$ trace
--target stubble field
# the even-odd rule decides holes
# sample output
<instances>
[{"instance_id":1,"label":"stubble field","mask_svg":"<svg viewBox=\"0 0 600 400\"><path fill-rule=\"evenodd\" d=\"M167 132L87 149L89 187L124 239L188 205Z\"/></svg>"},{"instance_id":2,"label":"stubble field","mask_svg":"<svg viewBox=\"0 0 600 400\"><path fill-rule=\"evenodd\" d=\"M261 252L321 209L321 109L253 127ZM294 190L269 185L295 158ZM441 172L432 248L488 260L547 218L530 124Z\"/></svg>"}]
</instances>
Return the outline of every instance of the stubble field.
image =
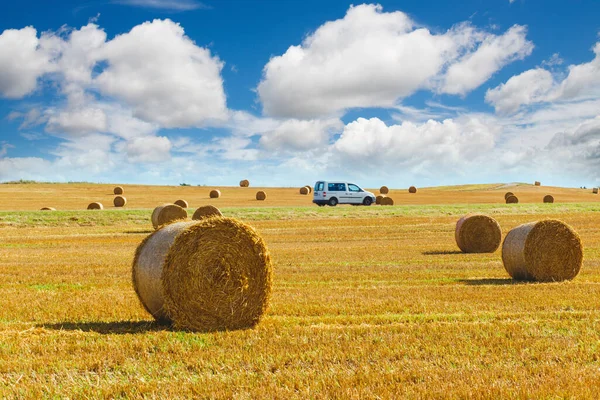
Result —
<instances>
[{"instance_id":1,"label":"stubble field","mask_svg":"<svg viewBox=\"0 0 600 400\"><path fill-rule=\"evenodd\" d=\"M123 210L84 211L90 201L112 204L111 185L35 185L0 185L0 247L0 398L51 398L391 398L408 397L481 398L599 398L600 392L600 259L599 197L589 190L490 185L424 189L414 195L392 189L396 207L311 207L311 196L301 196L296 189L267 189L267 202L253 200L257 188L222 188L222 199L208 200L209 187L125 187L128 204ZM230 332L194 333L174 330L155 324L139 303L130 284L130 268L136 246L151 232L150 213L154 206L182 198L190 202L191 210L203 204L216 204L225 214L252 224L266 240L274 261L274 282L271 308L256 329ZM482 211L498 219L504 234L519 224L545 218L559 218L574 227L584 242L584 266L573 282L537 284L512 282L501 265L500 250L492 254L460 254L454 242L454 225L459 217L470 211ZM522 204L501 205L505 190L516 193ZM554 194L555 204L540 204L544 194ZM47 205L59 209L55 212L31 211Z\"/></svg>"}]
</instances>

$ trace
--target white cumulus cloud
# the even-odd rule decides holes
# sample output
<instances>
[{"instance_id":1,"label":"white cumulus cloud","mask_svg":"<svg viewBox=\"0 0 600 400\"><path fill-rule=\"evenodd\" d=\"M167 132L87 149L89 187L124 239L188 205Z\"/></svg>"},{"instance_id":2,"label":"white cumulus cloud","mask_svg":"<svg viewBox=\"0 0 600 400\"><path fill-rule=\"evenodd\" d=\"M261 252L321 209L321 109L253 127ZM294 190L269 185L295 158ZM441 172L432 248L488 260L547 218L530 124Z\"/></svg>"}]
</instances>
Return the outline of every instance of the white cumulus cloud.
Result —
<instances>
[{"instance_id":1,"label":"white cumulus cloud","mask_svg":"<svg viewBox=\"0 0 600 400\"><path fill-rule=\"evenodd\" d=\"M496 112L504 114L516 112L521 106L539 102L545 100L548 93L552 88L554 84L554 80L552 75L549 71L539 68L526 71L518 75L511 77L507 82L487 91L485 98L487 102L494 105Z\"/></svg>"}]
</instances>

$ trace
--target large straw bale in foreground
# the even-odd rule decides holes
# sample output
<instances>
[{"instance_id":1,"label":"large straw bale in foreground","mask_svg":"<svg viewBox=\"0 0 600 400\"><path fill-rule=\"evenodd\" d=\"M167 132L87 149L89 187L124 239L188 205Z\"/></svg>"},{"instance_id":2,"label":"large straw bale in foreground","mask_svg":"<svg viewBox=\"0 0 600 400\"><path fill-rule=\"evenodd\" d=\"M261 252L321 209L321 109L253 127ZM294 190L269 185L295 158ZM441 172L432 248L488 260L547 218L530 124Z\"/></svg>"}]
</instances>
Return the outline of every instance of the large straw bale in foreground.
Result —
<instances>
[{"instance_id":1,"label":"large straw bale in foreground","mask_svg":"<svg viewBox=\"0 0 600 400\"><path fill-rule=\"evenodd\" d=\"M511 195L506 198L506 204L517 204L519 202L517 197L515 195Z\"/></svg>"},{"instance_id":2,"label":"large straw bale in foreground","mask_svg":"<svg viewBox=\"0 0 600 400\"><path fill-rule=\"evenodd\" d=\"M250 328L257 324L266 310L270 298L272 282L272 266L269 252L263 240L253 228L232 218L212 217L201 221L179 222L166 226L147 237L137 248L132 270L133 285L142 304L157 320L172 323L176 328L203 331Z\"/></svg>"},{"instance_id":3,"label":"large straw bale in foreground","mask_svg":"<svg viewBox=\"0 0 600 400\"><path fill-rule=\"evenodd\" d=\"M505 238L502 248L502 258L505 269L513 279L519 280L548 281L560 281L573 279L579 272L582 265L583 255L583 247L579 235L570 227L562 221L554 220L545 220L521 225L511 230Z\"/></svg>"},{"instance_id":4,"label":"large straw bale in foreground","mask_svg":"<svg viewBox=\"0 0 600 400\"><path fill-rule=\"evenodd\" d=\"M187 208L189 207L189 203L185 200L183 199L179 199L175 201L174 204L179 206L183 208Z\"/></svg>"},{"instance_id":5,"label":"large straw bale in foreground","mask_svg":"<svg viewBox=\"0 0 600 400\"><path fill-rule=\"evenodd\" d=\"M417 188L414 186L410 186L408 190L410 194L411 193L415 193L417 192Z\"/></svg>"},{"instance_id":6,"label":"large straw bale in foreground","mask_svg":"<svg viewBox=\"0 0 600 400\"><path fill-rule=\"evenodd\" d=\"M507 197L514 196L515 196L513 192L506 192L504 196L505 200L505 201L509 198Z\"/></svg>"},{"instance_id":7,"label":"large straw bale in foreground","mask_svg":"<svg viewBox=\"0 0 600 400\"><path fill-rule=\"evenodd\" d=\"M220 210L216 207L211 205L205 205L207 206L202 206L197 209L194 213L192 217L193 220L198 220L207 218L213 216L222 216L222 214Z\"/></svg>"},{"instance_id":8,"label":"large straw bale in foreground","mask_svg":"<svg viewBox=\"0 0 600 400\"><path fill-rule=\"evenodd\" d=\"M113 203L115 207L122 207L126 205L127 201L125 197L121 196L115 196Z\"/></svg>"},{"instance_id":9,"label":"large straw bale in foreground","mask_svg":"<svg viewBox=\"0 0 600 400\"><path fill-rule=\"evenodd\" d=\"M103 203L97 202L91 202L87 207L88 210L103 210L104 208L102 204Z\"/></svg>"},{"instance_id":10,"label":"large straw bale in foreground","mask_svg":"<svg viewBox=\"0 0 600 400\"><path fill-rule=\"evenodd\" d=\"M267 197L266 192L262 191L258 191L256 194L256 200L261 201L262 201L266 200Z\"/></svg>"},{"instance_id":11,"label":"large straw bale in foreground","mask_svg":"<svg viewBox=\"0 0 600 400\"><path fill-rule=\"evenodd\" d=\"M245 179L241 181L240 182L240 187L249 187L249 181Z\"/></svg>"},{"instance_id":12,"label":"large straw bale in foreground","mask_svg":"<svg viewBox=\"0 0 600 400\"><path fill-rule=\"evenodd\" d=\"M119 186L117 186L113 189L113 193L116 195L121 195L125 192L124 191L123 187Z\"/></svg>"},{"instance_id":13,"label":"large straw bale in foreground","mask_svg":"<svg viewBox=\"0 0 600 400\"><path fill-rule=\"evenodd\" d=\"M455 239L458 246L464 253L492 253L497 250L501 243L501 228L496 220L488 216L480 214L470 214L458 219L455 230Z\"/></svg>"},{"instance_id":14,"label":"large straw bale in foreground","mask_svg":"<svg viewBox=\"0 0 600 400\"><path fill-rule=\"evenodd\" d=\"M545 197L544 195L543 202L546 203L553 203L554 201L554 197L551 195L546 195Z\"/></svg>"},{"instance_id":15,"label":"large straw bale in foreground","mask_svg":"<svg viewBox=\"0 0 600 400\"><path fill-rule=\"evenodd\" d=\"M163 225L171 223L178 220L186 219L188 215L186 210L180 206L175 204L164 204L157 207L153 210L151 217L152 224L155 229Z\"/></svg>"},{"instance_id":16,"label":"large straw bale in foreground","mask_svg":"<svg viewBox=\"0 0 600 400\"><path fill-rule=\"evenodd\" d=\"M211 190L209 194L209 197L212 198L218 198L222 195L221 194L220 190Z\"/></svg>"},{"instance_id":17,"label":"large straw bale in foreground","mask_svg":"<svg viewBox=\"0 0 600 400\"><path fill-rule=\"evenodd\" d=\"M381 205L384 206L390 205L390 206L394 205L394 202L392 198L386 196L382 198L380 202Z\"/></svg>"},{"instance_id":18,"label":"large straw bale in foreground","mask_svg":"<svg viewBox=\"0 0 600 400\"><path fill-rule=\"evenodd\" d=\"M379 190L380 194L385 195L389 193L389 188L386 186L381 186Z\"/></svg>"}]
</instances>

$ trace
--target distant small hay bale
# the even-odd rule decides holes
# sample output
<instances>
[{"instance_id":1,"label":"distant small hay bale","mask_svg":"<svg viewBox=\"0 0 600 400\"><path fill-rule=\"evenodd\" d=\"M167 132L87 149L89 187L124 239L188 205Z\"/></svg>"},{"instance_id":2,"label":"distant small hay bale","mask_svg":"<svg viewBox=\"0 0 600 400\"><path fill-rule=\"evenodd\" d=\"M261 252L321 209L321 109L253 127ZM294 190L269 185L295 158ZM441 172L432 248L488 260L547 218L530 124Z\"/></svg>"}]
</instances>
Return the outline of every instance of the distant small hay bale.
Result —
<instances>
[{"instance_id":1,"label":"distant small hay bale","mask_svg":"<svg viewBox=\"0 0 600 400\"><path fill-rule=\"evenodd\" d=\"M560 281L573 279L581 269L583 257L583 247L579 235L569 226L562 221L554 220L544 220L521 225L511 230L505 238L502 248L502 258L505 269L514 280L525 280L546 282L551 281Z\"/></svg>"},{"instance_id":2,"label":"distant small hay bale","mask_svg":"<svg viewBox=\"0 0 600 400\"><path fill-rule=\"evenodd\" d=\"M515 204L519 202L517 197L515 195L511 195L506 198L506 204Z\"/></svg>"},{"instance_id":3,"label":"distant small hay bale","mask_svg":"<svg viewBox=\"0 0 600 400\"><path fill-rule=\"evenodd\" d=\"M113 189L113 193L116 195L121 195L125 192L124 191L123 187L119 186L117 186Z\"/></svg>"},{"instance_id":4,"label":"distant small hay bale","mask_svg":"<svg viewBox=\"0 0 600 400\"><path fill-rule=\"evenodd\" d=\"M222 195L221 194L220 190L211 190L209 194L210 198L218 198Z\"/></svg>"},{"instance_id":5,"label":"distant small hay bale","mask_svg":"<svg viewBox=\"0 0 600 400\"><path fill-rule=\"evenodd\" d=\"M222 214L220 210L216 207L211 205L205 205L207 206L202 206L197 209L194 213L192 217L193 220L199 220L211 217L212 216L222 216Z\"/></svg>"},{"instance_id":6,"label":"distant small hay bale","mask_svg":"<svg viewBox=\"0 0 600 400\"><path fill-rule=\"evenodd\" d=\"M175 328L197 331L212 331L251 328L258 323L268 307L272 288L272 264L269 252L264 241L252 227L231 218L212 217L199 221L179 222L166 226L150 235L138 246L132 267L132 282L137 295L145 309L159 321L173 324Z\"/></svg>"},{"instance_id":7,"label":"distant small hay bale","mask_svg":"<svg viewBox=\"0 0 600 400\"><path fill-rule=\"evenodd\" d=\"M391 206L394 205L394 202L392 198L386 196L381 199L380 204L383 206L387 206L387 205Z\"/></svg>"},{"instance_id":8,"label":"distant small hay bale","mask_svg":"<svg viewBox=\"0 0 600 400\"><path fill-rule=\"evenodd\" d=\"M56 211L56 208L50 207L43 207L39 210L44 211Z\"/></svg>"},{"instance_id":9,"label":"distant small hay bale","mask_svg":"<svg viewBox=\"0 0 600 400\"><path fill-rule=\"evenodd\" d=\"M411 193L415 193L417 192L417 188L414 186L410 186L408 190L410 194Z\"/></svg>"},{"instance_id":10,"label":"distant small hay bale","mask_svg":"<svg viewBox=\"0 0 600 400\"><path fill-rule=\"evenodd\" d=\"M504 196L505 200L505 201L509 198L507 197L514 196L514 193L510 192L506 192Z\"/></svg>"},{"instance_id":11,"label":"distant small hay bale","mask_svg":"<svg viewBox=\"0 0 600 400\"><path fill-rule=\"evenodd\" d=\"M183 208L188 208L189 206L188 202L186 200L180 199L176 201L175 200L174 204L179 206Z\"/></svg>"},{"instance_id":12,"label":"distant small hay bale","mask_svg":"<svg viewBox=\"0 0 600 400\"><path fill-rule=\"evenodd\" d=\"M172 223L179 220L186 219L188 215L186 210L180 206L175 204L164 204L155 208L151 216L151 221L154 229L158 229L161 226Z\"/></svg>"},{"instance_id":13,"label":"distant small hay bale","mask_svg":"<svg viewBox=\"0 0 600 400\"><path fill-rule=\"evenodd\" d=\"M598 194L599 189L597 188L593 188L592 193L594 194Z\"/></svg>"},{"instance_id":14,"label":"distant small hay bale","mask_svg":"<svg viewBox=\"0 0 600 400\"><path fill-rule=\"evenodd\" d=\"M541 186L541 182L537 181L535 181L534 184L536 186Z\"/></svg>"},{"instance_id":15,"label":"distant small hay bale","mask_svg":"<svg viewBox=\"0 0 600 400\"><path fill-rule=\"evenodd\" d=\"M379 190L380 194L384 195L389 193L389 188L386 186L381 186Z\"/></svg>"},{"instance_id":16,"label":"distant small hay bale","mask_svg":"<svg viewBox=\"0 0 600 400\"><path fill-rule=\"evenodd\" d=\"M306 186L301 188L300 189L300 194L303 195L308 195L309 193L309 191Z\"/></svg>"},{"instance_id":17,"label":"distant small hay bale","mask_svg":"<svg viewBox=\"0 0 600 400\"><path fill-rule=\"evenodd\" d=\"M127 201L125 197L121 196L116 196L113 201L114 206L117 207L122 207L126 205Z\"/></svg>"},{"instance_id":18,"label":"distant small hay bale","mask_svg":"<svg viewBox=\"0 0 600 400\"><path fill-rule=\"evenodd\" d=\"M87 207L88 210L102 210L104 209L103 205L99 202L91 202Z\"/></svg>"},{"instance_id":19,"label":"distant small hay bale","mask_svg":"<svg viewBox=\"0 0 600 400\"><path fill-rule=\"evenodd\" d=\"M240 187L249 187L249 181L245 179L241 181L240 182Z\"/></svg>"},{"instance_id":20,"label":"distant small hay bale","mask_svg":"<svg viewBox=\"0 0 600 400\"><path fill-rule=\"evenodd\" d=\"M308 185L304 186L308 189L308 194L311 194L313 190L312 186Z\"/></svg>"},{"instance_id":21,"label":"distant small hay bale","mask_svg":"<svg viewBox=\"0 0 600 400\"><path fill-rule=\"evenodd\" d=\"M486 215L478 214L470 214L460 218L457 222L455 230L455 239L458 246L464 253L492 253L497 250L501 243L501 228L496 220Z\"/></svg>"},{"instance_id":22,"label":"distant small hay bale","mask_svg":"<svg viewBox=\"0 0 600 400\"><path fill-rule=\"evenodd\" d=\"M551 195L546 195L545 197L544 195L543 202L546 203L554 203L554 197Z\"/></svg>"},{"instance_id":23,"label":"distant small hay bale","mask_svg":"<svg viewBox=\"0 0 600 400\"><path fill-rule=\"evenodd\" d=\"M383 195L379 194L381 195L376 196L376 202L374 202L378 205L380 205L383 198L388 197Z\"/></svg>"},{"instance_id":24,"label":"distant small hay bale","mask_svg":"<svg viewBox=\"0 0 600 400\"><path fill-rule=\"evenodd\" d=\"M266 192L262 191L258 191L256 194L256 200L261 201L262 201L266 200L267 197Z\"/></svg>"}]
</instances>

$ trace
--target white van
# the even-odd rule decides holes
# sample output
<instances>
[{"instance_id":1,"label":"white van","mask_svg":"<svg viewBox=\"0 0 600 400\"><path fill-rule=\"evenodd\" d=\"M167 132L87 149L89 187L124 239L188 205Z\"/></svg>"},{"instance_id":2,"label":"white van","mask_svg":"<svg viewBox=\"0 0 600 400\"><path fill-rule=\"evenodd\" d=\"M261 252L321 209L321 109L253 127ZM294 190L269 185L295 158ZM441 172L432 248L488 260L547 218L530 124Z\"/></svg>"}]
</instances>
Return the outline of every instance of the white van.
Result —
<instances>
[{"instance_id":1,"label":"white van","mask_svg":"<svg viewBox=\"0 0 600 400\"><path fill-rule=\"evenodd\" d=\"M374 203L376 199L374 194L364 190L357 185L352 183L340 181L333 181L329 182L325 181L317 181L314 187L313 196L313 203L322 206L328 205L331 206L335 206L338 204L348 204L369 206Z\"/></svg>"}]
</instances>

